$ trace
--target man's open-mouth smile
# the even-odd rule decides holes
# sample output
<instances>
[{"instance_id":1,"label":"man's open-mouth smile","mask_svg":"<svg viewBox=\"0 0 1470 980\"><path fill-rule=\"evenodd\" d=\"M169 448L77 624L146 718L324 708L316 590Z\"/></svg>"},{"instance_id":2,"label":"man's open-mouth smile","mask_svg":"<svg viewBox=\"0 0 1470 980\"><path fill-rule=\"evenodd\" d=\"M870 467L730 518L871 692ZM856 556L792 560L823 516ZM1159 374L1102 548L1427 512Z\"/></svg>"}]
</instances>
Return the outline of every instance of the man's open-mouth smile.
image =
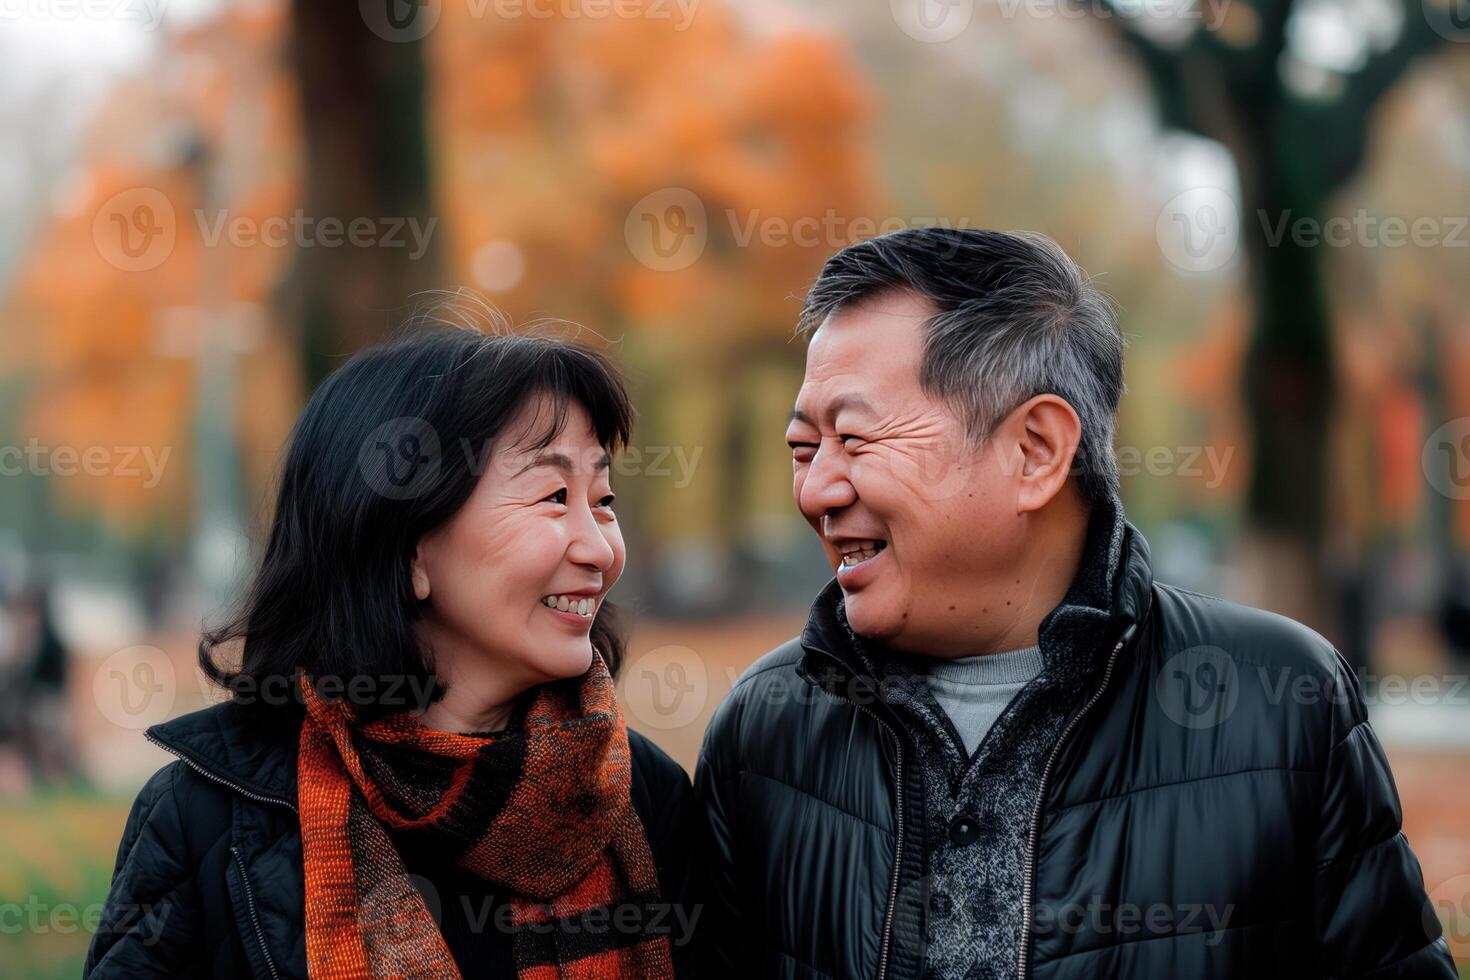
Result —
<instances>
[{"instance_id":1,"label":"man's open-mouth smile","mask_svg":"<svg viewBox=\"0 0 1470 980\"><path fill-rule=\"evenodd\" d=\"M886 550L888 545L887 540L872 538L843 538L829 540L832 545L840 554L840 561L837 572L840 581L846 584L861 584Z\"/></svg>"}]
</instances>

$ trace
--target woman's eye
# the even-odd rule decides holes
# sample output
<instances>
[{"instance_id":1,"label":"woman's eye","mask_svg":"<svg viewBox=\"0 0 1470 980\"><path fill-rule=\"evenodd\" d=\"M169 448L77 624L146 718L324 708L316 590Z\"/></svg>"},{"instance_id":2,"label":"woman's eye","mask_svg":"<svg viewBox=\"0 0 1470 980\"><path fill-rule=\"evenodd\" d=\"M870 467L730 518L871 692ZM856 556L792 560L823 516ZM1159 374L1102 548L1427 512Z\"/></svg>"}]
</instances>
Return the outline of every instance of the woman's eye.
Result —
<instances>
[{"instance_id":1,"label":"woman's eye","mask_svg":"<svg viewBox=\"0 0 1470 980\"><path fill-rule=\"evenodd\" d=\"M567 488L561 488L543 500L565 505L567 501Z\"/></svg>"},{"instance_id":2,"label":"woman's eye","mask_svg":"<svg viewBox=\"0 0 1470 980\"><path fill-rule=\"evenodd\" d=\"M801 463L810 462L815 453L816 447L814 444L806 443L789 443L792 452L794 461Z\"/></svg>"}]
</instances>

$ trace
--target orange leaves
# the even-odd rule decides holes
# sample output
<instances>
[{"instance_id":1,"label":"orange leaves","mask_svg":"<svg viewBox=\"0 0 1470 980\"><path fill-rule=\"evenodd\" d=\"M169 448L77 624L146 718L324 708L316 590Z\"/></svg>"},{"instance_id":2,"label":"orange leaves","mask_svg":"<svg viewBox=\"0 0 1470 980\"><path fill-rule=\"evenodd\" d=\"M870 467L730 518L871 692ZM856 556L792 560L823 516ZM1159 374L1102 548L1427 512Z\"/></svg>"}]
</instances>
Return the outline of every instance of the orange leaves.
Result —
<instances>
[{"instance_id":1,"label":"orange leaves","mask_svg":"<svg viewBox=\"0 0 1470 980\"><path fill-rule=\"evenodd\" d=\"M826 256L848 241L846 219L873 211L865 127L870 98L848 53L835 38L812 33L748 34L724 8L703 1L685 21L674 3L611 5L609 16L589 16L592 7L557 2L553 16L500 18L493 29L439 30L429 37L430 62L442 68L432 87L437 195L448 220L461 279L476 285L474 256L488 243L511 242L526 256L524 276L491 296L512 310L555 313L589 310L626 321L626 327L681 320L705 325L725 323L720 335L784 335L791 327L790 293L809 280ZM686 262L655 262L629 235L655 230L632 211L649 196L684 191L693 195L699 234ZM792 241L791 228L799 221L822 222L809 245ZM589 324L616 333L624 323ZM465 8L450 12L444 16L473 19Z\"/></svg>"}]
</instances>

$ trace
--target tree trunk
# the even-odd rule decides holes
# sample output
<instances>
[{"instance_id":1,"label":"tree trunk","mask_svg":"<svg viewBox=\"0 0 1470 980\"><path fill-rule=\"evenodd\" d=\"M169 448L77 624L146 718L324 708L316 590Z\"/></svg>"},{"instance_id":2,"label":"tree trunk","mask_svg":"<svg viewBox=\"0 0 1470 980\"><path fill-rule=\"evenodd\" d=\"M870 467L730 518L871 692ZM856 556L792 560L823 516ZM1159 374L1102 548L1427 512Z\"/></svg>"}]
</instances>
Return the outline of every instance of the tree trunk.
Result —
<instances>
[{"instance_id":1,"label":"tree trunk","mask_svg":"<svg viewBox=\"0 0 1470 980\"><path fill-rule=\"evenodd\" d=\"M1323 289L1320 243L1294 235L1294 227L1320 232L1323 208L1315 193L1294 184L1286 161L1274 152L1262 156L1270 171L1254 175L1259 187L1242 219L1242 239L1248 254L1255 323L1244 369L1244 387L1253 457L1247 500L1248 530L1240 553L1244 570L1240 584L1252 602L1304 621L1323 632L1337 632L1329 584L1323 562L1330 416L1334 394L1330 315Z\"/></svg>"},{"instance_id":2,"label":"tree trunk","mask_svg":"<svg viewBox=\"0 0 1470 980\"><path fill-rule=\"evenodd\" d=\"M324 3L319 0L293 0L292 58L298 80L304 148L304 210L307 244L299 246L278 300L287 318L299 331L306 382L310 390L345 356L382 339L401 317L415 292L435 285L435 223L431 223L423 44L420 40L388 41L368 28L356 3ZM355 220L365 232L355 244L346 233ZM323 221L340 222L340 226L321 227Z\"/></svg>"}]
</instances>

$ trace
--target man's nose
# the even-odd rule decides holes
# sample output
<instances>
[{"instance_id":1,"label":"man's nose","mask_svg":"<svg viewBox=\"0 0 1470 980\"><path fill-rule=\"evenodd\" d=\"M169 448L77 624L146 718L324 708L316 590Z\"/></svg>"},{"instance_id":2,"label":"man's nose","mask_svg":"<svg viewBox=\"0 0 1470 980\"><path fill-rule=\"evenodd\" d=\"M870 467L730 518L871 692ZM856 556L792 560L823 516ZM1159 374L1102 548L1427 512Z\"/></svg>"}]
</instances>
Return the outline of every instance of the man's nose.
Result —
<instances>
[{"instance_id":1,"label":"man's nose","mask_svg":"<svg viewBox=\"0 0 1470 980\"><path fill-rule=\"evenodd\" d=\"M798 507L809 520L815 521L828 512L849 506L857 500L857 493L849 478L847 457L840 447L824 439L819 445L797 493Z\"/></svg>"}]
</instances>

